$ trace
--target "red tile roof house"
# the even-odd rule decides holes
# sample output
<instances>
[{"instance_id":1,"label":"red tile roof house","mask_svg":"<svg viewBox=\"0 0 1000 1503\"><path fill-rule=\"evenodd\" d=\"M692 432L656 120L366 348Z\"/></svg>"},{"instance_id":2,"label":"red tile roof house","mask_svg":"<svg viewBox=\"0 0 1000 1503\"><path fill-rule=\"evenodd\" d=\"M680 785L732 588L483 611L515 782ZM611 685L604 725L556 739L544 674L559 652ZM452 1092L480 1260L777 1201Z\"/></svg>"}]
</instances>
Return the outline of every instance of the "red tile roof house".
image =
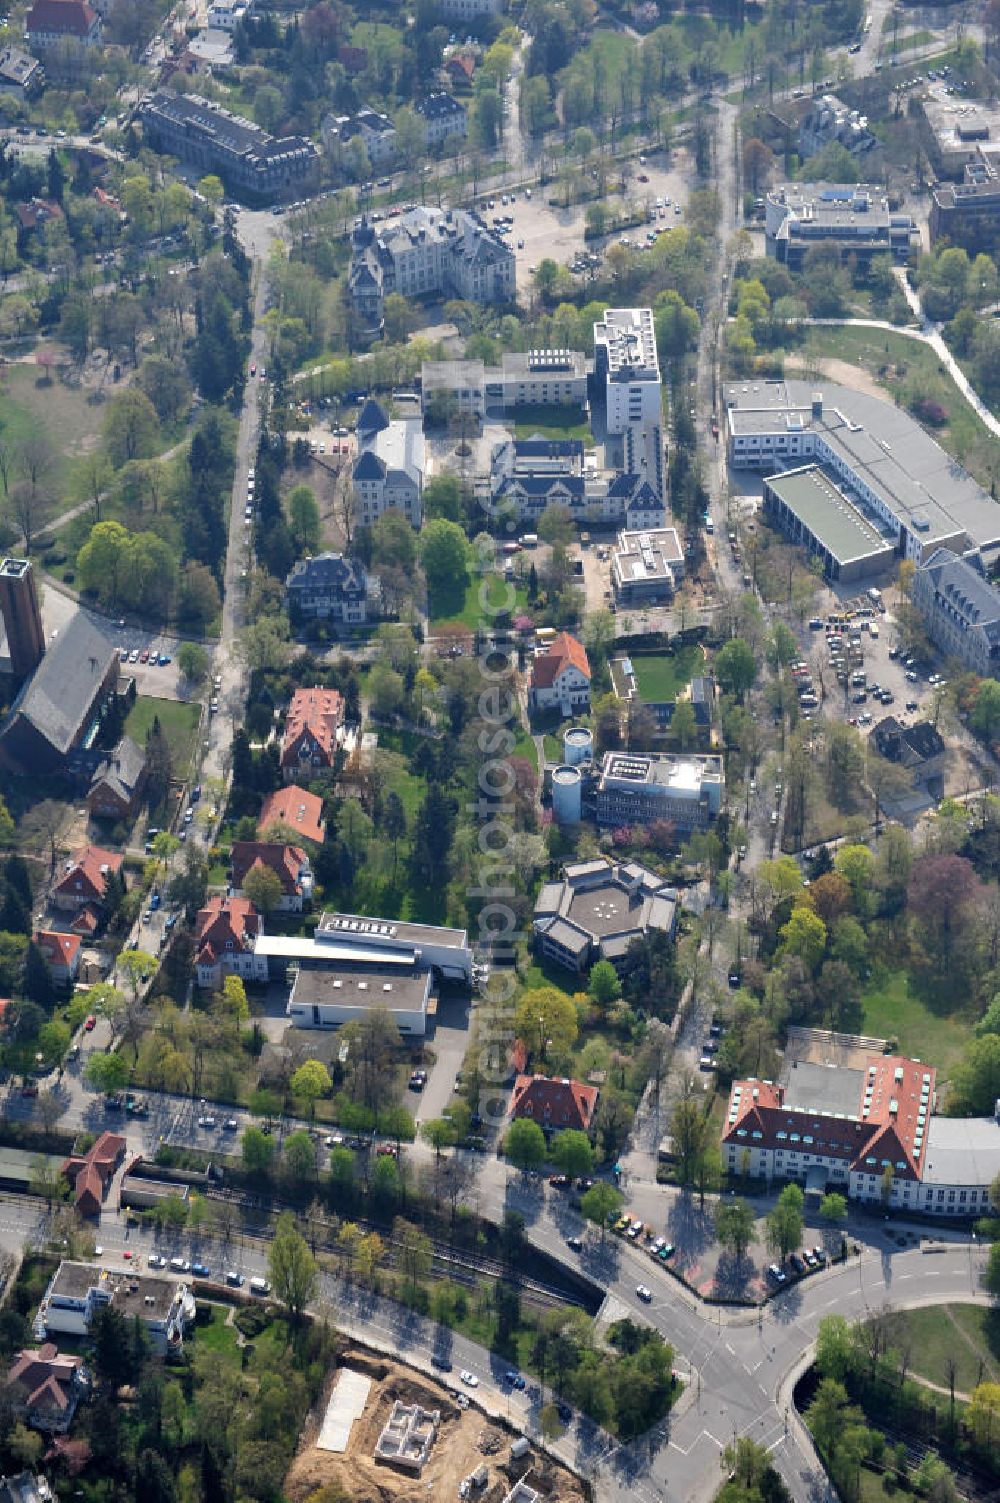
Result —
<instances>
[{"instance_id":1,"label":"red tile roof house","mask_svg":"<svg viewBox=\"0 0 1000 1503\"><path fill-rule=\"evenodd\" d=\"M29 47L43 52L67 40L74 41L86 47L97 45L101 38L102 23L99 14L82 0L35 0L25 20L25 38Z\"/></svg>"},{"instance_id":2,"label":"red tile roof house","mask_svg":"<svg viewBox=\"0 0 1000 1503\"><path fill-rule=\"evenodd\" d=\"M75 982L80 969L82 941L80 934L41 930L34 933L34 942L45 960L53 982L57 985L69 985Z\"/></svg>"},{"instance_id":3,"label":"red tile roof house","mask_svg":"<svg viewBox=\"0 0 1000 1503\"><path fill-rule=\"evenodd\" d=\"M582 644L568 632L560 632L546 651L537 655L532 662L529 677L529 709L542 712L556 710L565 717L582 712L589 712L591 672L586 652Z\"/></svg>"},{"instance_id":4,"label":"red tile roof house","mask_svg":"<svg viewBox=\"0 0 1000 1503\"><path fill-rule=\"evenodd\" d=\"M95 846L88 846L66 863L63 873L50 892L50 903L56 908L71 911L92 903L99 905L104 901L108 875L120 872L123 860L122 854L105 850Z\"/></svg>"},{"instance_id":5,"label":"red tile roof house","mask_svg":"<svg viewBox=\"0 0 1000 1503\"><path fill-rule=\"evenodd\" d=\"M513 1088L508 1113L512 1119L525 1118L533 1120L547 1132L554 1132L566 1129L588 1132L596 1110L599 1094L598 1087L587 1086L570 1079L555 1079L537 1075L519 1075Z\"/></svg>"},{"instance_id":6,"label":"red tile roof house","mask_svg":"<svg viewBox=\"0 0 1000 1503\"><path fill-rule=\"evenodd\" d=\"M18 1354L7 1376L7 1385L17 1393L14 1403L15 1413L34 1429L51 1433L65 1433L70 1427L78 1404L86 1388L83 1378L83 1358L77 1355L61 1354L54 1343L48 1342L36 1350L25 1349Z\"/></svg>"},{"instance_id":7,"label":"red tile roof house","mask_svg":"<svg viewBox=\"0 0 1000 1503\"><path fill-rule=\"evenodd\" d=\"M255 938L263 932L263 922L253 904L244 897L213 895L198 915L195 954L195 970L198 987L220 991L226 974L235 974L248 981L267 981L267 959L254 953Z\"/></svg>"},{"instance_id":8,"label":"red tile roof house","mask_svg":"<svg viewBox=\"0 0 1000 1503\"><path fill-rule=\"evenodd\" d=\"M232 848L232 887L235 894L241 895L245 880L254 871L266 866L278 876L282 889L282 896L277 906L282 912L301 912L305 901L312 896L313 878L308 856L301 847L275 842L253 841L235 841Z\"/></svg>"},{"instance_id":9,"label":"red tile roof house","mask_svg":"<svg viewBox=\"0 0 1000 1503\"><path fill-rule=\"evenodd\" d=\"M293 829L299 837L318 845L323 843L325 836L325 827L322 820L323 801L319 796L312 794L295 784L290 785L267 796L262 808L258 824L258 835L264 839L270 827L278 823Z\"/></svg>"},{"instance_id":10,"label":"red tile roof house","mask_svg":"<svg viewBox=\"0 0 1000 1503\"><path fill-rule=\"evenodd\" d=\"M344 700L339 691L319 688L298 689L293 696L287 713L280 761L285 782L293 781L301 774L332 768L344 719Z\"/></svg>"},{"instance_id":11,"label":"red tile roof house","mask_svg":"<svg viewBox=\"0 0 1000 1503\"><path fill-rule=\"evenodd\" d=\"M79 1214L86 1217L99 1218L107 1189L126 1153L126 1139L118 1134L103 1132L84 1156L74 1155L65 1161L61 1169L73 1188L75 1206Z\"/></svg>"}]
</instances>

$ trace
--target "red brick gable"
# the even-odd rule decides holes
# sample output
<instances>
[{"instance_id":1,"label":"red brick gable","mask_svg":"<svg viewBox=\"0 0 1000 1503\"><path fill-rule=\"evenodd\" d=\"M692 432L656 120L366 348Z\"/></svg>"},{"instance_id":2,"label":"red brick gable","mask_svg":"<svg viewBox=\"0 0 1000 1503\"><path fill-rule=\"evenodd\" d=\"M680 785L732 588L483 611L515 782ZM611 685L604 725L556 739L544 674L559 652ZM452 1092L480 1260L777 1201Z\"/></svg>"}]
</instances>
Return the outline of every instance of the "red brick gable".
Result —
<instances>
[{"instance_id":1,"label":"red brick gable","mask_svg":"<svg viewBox=\"0 0 1000 1503\"><path fill-rule=\"evenodd\" d=\"M94 846L87 846L77 854L53 889L53 895L80 900L81 904L86 901L101 902L105 895L108 874L120 872L123 860L123 855Z\"/></svg>"},{"instance_id":2,"label":"red brick gable","mask_svg":"<svg viewBox=\"0 0 1000 1503\"><path fill-rule=\"evenodd\" d=\"M273 842L253 841L238 841L233 843L232 854L233 886L240 889L250 872L265 866L274 872L281 882L283 894L293 896L300 894L299 872L309 863L305 853L300 847Z\"/></svg>"},{"instance_id":3,"label":"red brick gable","mask_svg":"<svg viewBox=\"0 0 1000 1503\"><path fill-rule=\"evenodd\" d=\"M508 1114L513 1118L528 1118L554 1130L571 1129L587 1131L592 1121L599 1094L598 1089L569 1079L554 1079L538 1075L519 1075L513 1088Z\"/></svg>"},{"instance_id":4,"label":"red brick gable","mask_svg":"<svg viewBox=\"0 0 1000 1503\"><path fill-rule=\"evenodd\" d=\"M535 688L548 688L553 686L560 674L570 667L576 668L590 681L591 673L588 657L582 644L568 632L561 632L555 639L548 650L534 658L531 669L531 685Z\"/></svg>"},{"instance_id":5,"label":"red brick gable","mask_svg":"<svg viewBox=\"0 0 1000 1503\"><path fill-rule=\"evenodd\" d=\"M38 930L34 935L34 942L49 966L70 970L77 960L82 943L81 937L77 934Z\"/></svg>"},{"instance_id":6,"label":"red brick gable","mask_svg":"<svg viewBox=\"0 0 1000 1503\"><path fill-rule=\"evenodd\" d=\"M252 947L253 941L261 928L260 916L250 900L242 897L213 895L198 915L195 959L198 966L213 966L226 953L234 954Z\"/></svg>"},{"instance_id":7,"label":"red brick gable","mask_svg":"<svg viewBox=\"0 0 1000 1503\"><path fill-rule=\"evenodd\" d=\"M96 12L83 0L35 0L25 21L25 33L56 33L83 38L89 35L96 19Z\"/></svg>"},{"instance_id":8,"label":"red brick gable","mask_svg":"<svg viewBox=\"0 0 1000 1503\"><path fill-rule=\"evenodd\" d=\"M293 696L287 714L281 754L281 764L283 768L293 767L307 756L310 761L318 757L321 766L332 766L338 733L344 717L344 700L339 691L318 688L298 689Z\"/></svg>"}]
</instances>

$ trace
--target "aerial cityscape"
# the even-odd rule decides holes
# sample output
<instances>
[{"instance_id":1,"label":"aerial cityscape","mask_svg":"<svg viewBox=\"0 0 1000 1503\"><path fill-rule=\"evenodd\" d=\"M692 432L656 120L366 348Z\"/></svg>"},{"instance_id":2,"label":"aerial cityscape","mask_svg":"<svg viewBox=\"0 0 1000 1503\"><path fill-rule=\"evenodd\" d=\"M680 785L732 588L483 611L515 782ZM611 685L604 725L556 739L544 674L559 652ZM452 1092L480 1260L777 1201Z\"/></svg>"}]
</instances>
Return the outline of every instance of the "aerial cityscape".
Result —
<instances>
[{"instance_id":1,"label":"aerial cityscape","mask_svg":"<svg viewBox=\"0 0 1000 1503\"><path fill-rule=\"evenodd\" d=\"M415 1503L418 1498L554 1503L991 1503L1000 1485L1000 0L19 0L0 24L0 1503Z\"/></svg>"}]
</instances>

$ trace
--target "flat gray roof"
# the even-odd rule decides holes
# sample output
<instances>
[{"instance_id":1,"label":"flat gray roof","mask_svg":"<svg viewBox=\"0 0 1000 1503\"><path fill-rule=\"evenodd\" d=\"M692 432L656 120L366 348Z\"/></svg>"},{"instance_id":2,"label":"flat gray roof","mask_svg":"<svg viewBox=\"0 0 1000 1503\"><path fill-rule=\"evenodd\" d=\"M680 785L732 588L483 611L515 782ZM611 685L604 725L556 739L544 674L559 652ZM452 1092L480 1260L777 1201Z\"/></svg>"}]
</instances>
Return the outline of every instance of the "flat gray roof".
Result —
<instances>
[{"instance_id":1,"label":"flat gray roof","mask_svg":"<svg viewBox=\"0 0 1000 1503\"><path fill-rule=\"evenodd\" d=\"M423 1010L429 993L429 971L423 970L402 973L387 967L360 967L338 966L336 970L301 970L293 985L288 1005L329 1006L349 1008L384 1008L388 1011L414 1012Z\"/></svg>"},{"instance_id":2,"label":"flat gray roof","mask_svg":"<svg viewBox=\"0 0 1000 1503\"><path fill-rule=\"evenodd\" d=\"M868 1076L865 1071L805 1062L799 1062L787 1069L784 1081L786 1106L853 1118L859 1115L862 1098L862 1087Z\"/></svg>"},{"instance_id":3,"label":"flat gray roof","mask_svg":"<svg viewBox=\"0 0 1000 1503\"><path fill-rule=\"evenodd\" d=\"M988 1186L1000 1171L1000 1125L992 1118L951 1118L933 1115L929 1119L924 1161L923 1181L927 1183L963 1186Z\"/></svg>"},{"instance_id":4,"label":"flat gray roof","mask_svg":"<svg viewBox=\"0 0 1000 1503\"><path fill-rule=\"evenodd\" d=\"M801 523L840 564L848 564L892 549L893 544L876 529L817 466L808 467L768 478L766 484Z\"/></svg>"},{"instance_id":5,"label":"flat gray roof","mask_svg":"<svg viewBox=\"0 0 1000 1503\"><path fill-rule=\"evenodd\" d=\"M1000 505L903 409L862 392L824 381L819 383L797 380L730 382L722 390L727 419L732 435L816 433L926 547L962 532L981 548L1000 542ZM813 395L822 396L822 413L816 417L812 412Z\"/></svg>"},{"instance_id":6,"label":"flat gray roof","mask_svg":"<svg viewBox=\"0 0 1000 1503\"><path fill-rule=\"evenodd\" d=\"M376 944L383 940L412 945L435 945L462 948L467 947L467 931L463 929L424 924L395 919L380 919L356 915L324 912L317 927L317 933L334 934L348 943L369 942Z\"/></svg>"}]
</instances>

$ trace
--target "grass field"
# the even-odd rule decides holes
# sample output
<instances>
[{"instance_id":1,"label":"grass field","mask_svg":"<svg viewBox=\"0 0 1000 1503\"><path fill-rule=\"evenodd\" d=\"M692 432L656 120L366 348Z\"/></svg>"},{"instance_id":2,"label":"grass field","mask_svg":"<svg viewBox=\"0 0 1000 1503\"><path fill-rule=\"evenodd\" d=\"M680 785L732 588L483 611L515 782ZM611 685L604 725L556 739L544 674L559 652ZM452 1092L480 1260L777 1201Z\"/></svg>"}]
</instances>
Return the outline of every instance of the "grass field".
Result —
<instances>
[{"instance_id":1,"label":"grass field","mask_svg":"<svg viewBox=\"0 0 1000 1503\"><path fill-rule=\"evenodd\" d=\"M217 1305L210 1306L211 1320L206 1326L199 1324L196 1329L195 1341L197 1346L219 1353L225 1358L226 1362L234 1367L239 1368L241 1359L235 1326L227 1324L228 1309Z\"/></svg>"},{"instance_id":2,"label":"grass field","mask_svg":"<svg viewBox=\"0 0 1000 1503\"><path fill-rule=\"evenodd\" d=\"M854 327L809 328L802 350L819 358L834 358L861 366L906 409L916 393L940 404L948 414L947 424L933 430L933 437L988 489L997 467L996 442L951 380L934 351L918 340L884 330Z\"/></svg>"},{"instance_id":3,"label":"grass field","mask_svg":"<svg viewBox=\"0 0 1000 1503\"><path fill-rule=\"evenodd\" d=\"M96 445L101 430L104 408L102 404L89 402L87 392L65 385L58 379L40 382L41 372L34 365L7 365L0 383L0 423L5 439L15 454L22 440L41 432L52 440L54 463L44 478L43 488L56 498L55 512L60 513L74 503L73 471L75 462Z\"/></svg>"},{"instance_id":4,"label":"grass field","mask_svg":"<svg viewBox=\"0 0 1000 1503\"><path fill-rule=\"evenodd\" d=\"M498 608L506 603L508 586L500 575L481 576L477 574L470 579L464 589L460 586L445 593L438 592L430 597L430 622L437 626L445 622L463 624L471 631L490 627L493 622L490 607ZM527 592L523 586L515 586L514 616L527 610ZM485 582L487 589L480 599L480 589Z\"/></svg>"},{"instance_id":5,"label":"grass field","mask_svg":"<svg viewBox=\"0 0 1000 1503\"><path fill-rule=\"evenodd\" d=\"M666 702L676 699L677 695L704 667L704 651L698 644L683 647L673 654L632 655L631 659L642 698L648 702Z\"/></svg>"},{"instance_id":6,"label":"grass field","mask_svg":"<svg viewBox=\"0 0 1000 1503\"><path fill-rule=\"evenodd\" d=\"M200 705L140 695L126 720L125 731L140 747L144 746L147 735L152 726L154 718L158 718L171 749L175 776L186 776L194 750L201 712Z\"/></svg>"},{"instance_id":7,"label":"grass field","mask_svg":"<svg viewBox=\"0 0 1000 1503\"><path fill-rule=\"evenodd\" d=\"M589 424L576 420L576 410L553 407L520 406L513 410L515 437L519 439L528 438L536 434L552 439L577 438L589 442L591 435Z\"/></svg>"},{"instance_id":8,"label":"grass field","mask_svg":"<svg viewBox=\"0 0 1000 1503\"><path fill-rule=\"evenodd\" d=\"M980 1380L1000 1382L1000 1310L978 1305L948 1304L900 1312L911 1346L910 1368L914 1374L944 1388L949 1386L947 1360L953 1356L956 1362L955 1387L960 1392L971 1392Z\"/></svg>"},{"instance_id":9,"label":"grass field","mask_svg":"<svg viewBox=\"0 0 1000 1503\"><path fill-rule=\"evenodd\" d=\"M561 762L563 757L564 748L562 739L549 733L545 733L543 738L545 754L547 759L552 761Z\"/></svg>"},{"instance_id":10,"label":"grass field","mask_svg":"<svg viewBox=\"0 0 1000 1503\"><path fill-rule=\"evenodd\" d=\"M897 972L887 977L881 977L862 997L863 1018L862 1031L867 1034L896 1040L901 1053L932 1064L946 1076L961 1054L970 1036L969 1023L960 1017L936 1015L911 988L905 973Z\"/></svg>"},{"instance_id":11,"label":"grass field","mask_svg":"<svg viewBox=\"0 0 1000 1503\"><path fill-rule=\"evenodd\" d=\"M891 59L897 52L906 51L926 46L935 40L934 32L924 29L897 35L893 43L891 21L887 19L883 29L883 45L888 51Z\"/></svg>"}]
</instances>

